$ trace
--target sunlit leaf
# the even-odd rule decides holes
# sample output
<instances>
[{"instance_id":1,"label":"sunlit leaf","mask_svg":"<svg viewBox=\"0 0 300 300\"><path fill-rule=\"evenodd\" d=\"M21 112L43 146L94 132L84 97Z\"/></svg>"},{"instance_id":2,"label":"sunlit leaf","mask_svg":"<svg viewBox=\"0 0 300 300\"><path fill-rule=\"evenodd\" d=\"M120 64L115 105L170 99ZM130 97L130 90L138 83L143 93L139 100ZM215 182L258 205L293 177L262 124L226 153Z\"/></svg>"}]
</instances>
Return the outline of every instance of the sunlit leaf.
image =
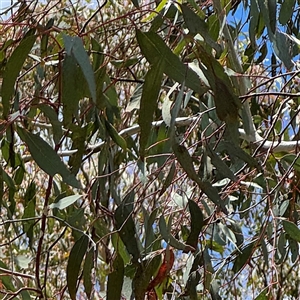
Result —
<instances>
[{"instance_id":1,"label":"sunlit leaf","mask_svg":"<svg viewBox=\"0 0 300 300\"><path fill-rule=\"evenodd\" d=\"M49 207L49 208L54 209L52 208L57 208L61 210L64 209L72 204L82 198L82 195L73 195L71 196L65 197L59 200L58 202L50 204Z\"/></svg>"},{"instance_id":2,"label":"sunlit leaf","mask_svg":"<svg viewBox=\"0 0 300 300\"><path fill-rule=\"evenodd\" d=\"M218 56L221 54L222 50L220 45L213 40L209 33L209 31L208 24L199 16L192 11L188 6L184 5L181 6L182 10L184 19L188 28L190 32L190 34L196 35L198 33L202 36L206 43L216 50Z\"/></svg>"},{"instance_id":3,"label":"sunlit leaf","mask_svg":"<svg viewBox=\"0 0 300 300\"><path fill-rule=\"evenodd\" d=\"M182 62L180 60L171 50L158 35L153 32L142 32L137 29L137 39L143 53L146 57L150 64L155 64L159 58L164 57L164 73L168 75L171 78L180 83L185 82L186 86L190 88L201 95L205 93L208 89L200 80L196 73L190 69Z\"/></svg>"}]
</instances>

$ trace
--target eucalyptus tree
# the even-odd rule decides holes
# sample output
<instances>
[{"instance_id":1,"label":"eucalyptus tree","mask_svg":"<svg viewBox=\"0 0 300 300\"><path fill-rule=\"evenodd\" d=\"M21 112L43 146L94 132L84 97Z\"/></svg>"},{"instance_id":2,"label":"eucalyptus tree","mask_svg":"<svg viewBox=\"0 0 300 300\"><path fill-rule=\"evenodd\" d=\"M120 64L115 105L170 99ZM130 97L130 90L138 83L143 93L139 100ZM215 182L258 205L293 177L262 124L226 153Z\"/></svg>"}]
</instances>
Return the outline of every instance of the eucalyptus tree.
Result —
<instances>
[{"instance_id":1,"label":"eucalyptus tree","mask_svg":"<svg viewBox=\"0 0 300 300\"><path fill-rule=\"evenodd\" d=\"M1 232L0 291L4 299L93 299L97 297L112 299L236 299L240 298L275 299L296 298L299 293L299 193L298 189L300 166L298 150L299 121L299 0L188 1L29 1L21 0L2 10L0 28L0 80L1 84L0 129L1 148L0 185Z\"/></svg>"}]
</instances>

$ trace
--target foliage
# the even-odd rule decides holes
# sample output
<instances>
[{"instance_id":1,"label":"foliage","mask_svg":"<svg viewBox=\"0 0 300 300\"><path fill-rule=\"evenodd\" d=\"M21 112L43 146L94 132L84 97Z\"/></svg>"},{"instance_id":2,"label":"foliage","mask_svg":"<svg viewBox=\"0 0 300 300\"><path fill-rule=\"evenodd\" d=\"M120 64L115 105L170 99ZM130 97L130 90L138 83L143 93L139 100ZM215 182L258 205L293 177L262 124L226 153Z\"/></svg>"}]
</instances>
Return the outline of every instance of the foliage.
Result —
<instances>
[{"instance_id":1,"label":"foliage","mask_svg":"<svg viewBox=\"0 0 300 300\"><path fill-rule=\"evenodd\" d=\"M227 0L199 1L105 1L99 4L88 1L22 1L12 5L2 16L0 27L0 75L1 89L0 120L1 158L0 173L1 244L0 271L0 292L5 299L94 299L106 297L112 299L229 299L269 299L297 298L299 291L299 191L300 161L298 151L299 129L299 66L297 62L300 44L299 0L264 1L256 0L231 1Z\"/></svg>"}]
</instances>

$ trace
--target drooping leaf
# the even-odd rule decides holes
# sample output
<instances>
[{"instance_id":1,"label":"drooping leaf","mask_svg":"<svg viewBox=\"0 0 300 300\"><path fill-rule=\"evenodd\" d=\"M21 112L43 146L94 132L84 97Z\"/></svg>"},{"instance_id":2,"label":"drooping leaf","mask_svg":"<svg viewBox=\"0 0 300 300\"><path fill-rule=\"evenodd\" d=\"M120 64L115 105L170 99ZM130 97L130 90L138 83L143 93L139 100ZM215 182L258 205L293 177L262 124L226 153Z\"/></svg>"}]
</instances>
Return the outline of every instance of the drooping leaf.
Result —
<instances>
[{"instance_id":1,"label":"drooping leaf","mask_svg":"<svg viewBox=\"0 0 300 300\"><path fill-rule=\"evenodd\" d=\"M188 204L191 217L191 229L190 233L186 242L186 244L191 246L196 249L197 249L198 239L199 239L199 235L204 224L203 219L203 215L201 210L197 204L192 200L188 200Z\"/></svg>"},{"instance_id":2,"label":"drooping leaf","mask_svg":"<svg viewBox=\"0 0 300 300\"><path fill-rule=\"evenodd\" d=\"M185 80L185 85L201 95L203 95L208 89L200 80L197 74L193 71L179 59L156 33L152 32L142 32L137 30L136 34L139 45L143 53L147 59L151 64L155 64L160 57L164 57L164 73L176 81L181 83Z\"/></svg>"},{"instance_id":3,"label":"drooping leaf","mask_svg":"<svg viewBox=\"0 0 300 300\"><path fill-rule=\"evenodd\" d=\"M267 287L263 289L258 295L255 299L256 300L267 300L269 299L268 295L269 291L269 287Z\"/></svg>"},{"instance_id":4,"label":"drooping leaf","mask_svg":"<svg viewBox=\"0 0 300 300\"><path fill-rule=\"evenodd\" d=\"M138 238L136 234L135 225L132 217L134 200L134 192L132 191L126 195L124 199L120 205L116 210L114 215L116 223L116 227L122 240L125 245L127 250L132 256L134 262L137 262L140 257L139 248L138 249L137 238Z\"/></svg>"},{"instance_id":5,"label":"drooping leaf","mask_svg":"<svg viewBox=\"0 0 300 300\"><path fill-rule=\"evenodd\" d=\"M89 58L85 49L82 41L81 38L77 37L73 37L65 35L63 35L64 44L66 49L67 55L71 55L71 53L73 54L81 69L88 84L91 96L94 102L95 104L96 102L96 86L94 74Z\"/></svg>"},{"instance_id":6,"label":"drooping leaf","mask_svg":"<svg viewBox=\"0 0 300 300\"><path fill-rule=\"evenodd\" d=\"M10 107L10 100L14 92L14 86L16 82L18 76L27 57L35 42L36 38L34 31L30 31L25 37L14 51L10 57L6 65L3 76L3 80L2 84L1 91L3 110L3 119L6 119L8 115Z\"/></svg>"},{"instance_id":7,"label":"drooping leaf","mask_svg":"<svg viewBox=\"0 0 300 300\"><path fill-rule=\"evenodd\" d=\"M1 282L4 287L8 290L11 291L15 291L16 289L13 283L13 277L9 274L6 275L2 274L1 275ZM9 268L5 263L0 260L0 267L6 270L9 270Z\"/></svg>"},{"instance_id":8,"label":"drooping leaf","mask_svg":"<svg viewBox=\"0 0 300 300\"><path fill-rule=\"evenodd\" d=\"M83 96L82 91L82 82L80 86L79 85L80 70L73 55L67 55L63 61L62 70L62 92L63 114L63 121L65 126L67 127L72 124L74 115L77 115L79 99Z\"/></svg>"},{"instance_id":9,"label":"drooping leaf","mask_svg":"<svg viewBox=\"0 0 300 300\"><path fill-rule=\"evenodd\" d=\"M185 146L181 145L179 145L176 141L174 137L172 140L172 147L176 156L180 164L187 174L189 178L195 181L203 192L207 195L209 199L219 207L225 212L227 212L224 201L221 200L219 195L218 194L218 190L214 187L212 185L209 181L202 181L197 174L194 168L193 162L191 157L188 151Z\"/></svg>"},{"instance_id":10,"label":"drooping leaf","mask_svg":"<svg viewBox=\"0 0 300 300\"><path fill-rule=\"evenodd\" d=\"M275 33L276 29L277 11L277 0L268 0L268 9L269 13L270 27L272 31L272 33Z\"/></svg>"},{"instance_id":11,"label":"drooping leaf","mask_svg":"<svg viewBox=\"0 0 300 300\"><path fill-rule=\"evenodd\" d=\"M29 220L23 221L23 229L27 236L29 241L29 245L30 247L32 246L33 238L33 227L35 223L35 220L31 219L33 220ZM26 206L24 209L24 213L22 217L24 219L30 218L34 218L35 216L36 206L35 199L31 199L26 205Z\"/></svg>"},{"instance_id":12,"label":"drooping leaf","mask_svg":"<svg viewBox=\"0 0 300 300\"><path fill-rule=\"evenodd\" d=\"M175 248L180 250L184 250L187 252L191 251L192 249L194 252L194 248L181 242L174 237L169 231L167 227L167 225L164 216L161 216L159 220L159 226L160 232L163 238L168 244L169 245Z\"/></svg>"},{"instance_id":13,"label":"drooping leaf","mask_svg":"<svg viewBox=\"0 0 300 300\"><path fill-rule=\"evenodd\" d=\"M72 300L76 300L77 282L79 275L80 270L84 255L86 254L89 239L86 235L82 235L81 238L76 241L70 253L67 265L67 269L66 273L67 279L67 284L70 296Z\"/></svg>"},{"instance_id":14,"label":"drooping leaf","mask_svg":"<svg viewBox=\"0 0 300 300\"><path fill-rule=\"evenodd\" d=\"M232 269L235 274L237 274L247 263L250 259L253 251L254 245L254 243L251 243L248 245L243 249L242 249L241 253L237 252L237 257L234 262L233 268Z\"/></svg>"},{"instance_id":15,"label":"drooping leaf","mask_svg":"<svg viewBox=\"0 0 300 300\"><path fill-rule=\"evenodd\" d=\"M284 1L281 5L279 16L279 21L282 25L286 25L286 24L290 19L293 13L296 1L297 0L284 0Z\"/></svg>"},{"instance_id":16,"label":"drooping leaf","mask_svg":"<svg viewBox=\"0 0 300 300\"><path fill-rule=\"evenodd\" d=\"M149 284L147 290L150 291L154 289L155 287L163 282L172 268L174 263L175 257L174 253L172 249L168 247L164 253L164 259L155 277Z\"/></svg>"},{"instance_id":17,"label":"drooping leaf","mask_svg":"<svg viewBox=\"0 0 300 300\"><path fill-rule=\"evenodd\" d=\"M82 195L71 195L73 196L68 196L61 199L58 202L50 204L49 207L49 208L54 209L52 208L57 208L61 210L64 209L72 204L82 198Z\"/></svg>"},{"instance_id":18,"label":"drooping leaf","mask_svg":"<svg viewBox=\"0 0 300 300\"><path fill-rule=\"evenodd\" d=\"M145 254L146 254L150 251L152 247L156 237L155 236L153 229L153 224L156 218L158 212L158 208L157 208L153 210L150 215L147 219L145 217L145 224L144 222L145 230ZM144 209L145 212L144 213L145 215L146 210Z\"/></svg>"},{"instance_id":19,"label":"drooping leaf","mask_svg":"<svg viewBox=\"0 0 300 300\"><path fill-rule=\"evenodd\" d=\"M51 176L53 176L56 174L60 174L62 177L65 183L77 188L80 188L80 184L74 175L70 173L65 164L63 163L58 155L48 143L44 141L41 137L30 132L18 126L17 131L20 137L25 143L28 146L30 153L35 161L41 169Z\"/></svg>"},{"instance_id":20,"label":"drooping leaf","mask_svg":"<svg viewBox=\"0 0 300 300\"><path fill-rule=\"evenodd\" d=\"M297 225L289 221L285 220L283 220L283 227L287 234L289 234L290 238L298 242L300 242L300 230Z\"/></svg>"},{"instance_id":21,"label":"drooping leaf","mask_svg":"<svg viewBox=\"0 0 300 300\"><path fill-rule=\"evenodd\" d=\"M122 299L121 295L123 282L124 278L124 263L122 258L120 255L116 255L116 256L113 262L113 272L112 272L108 275L107 288L107 299Z\"/></svg>"},{"instance_id":22,"label":"drooping leaf","mask_svg":"<svg viewBox=\"0 0 300 300\"><path fill-rule=\"evenodd\" d=\"M281 32L277 30L275 34L271 39L273 46L274 51L276 55L283 63L288 70L292 69L294 65L293 61L293 57L297 54L298 50L295 54L294 51L294 44L288 37L288 36Z\"/></svg>"},{"instance_id":23,"label":"drooping leaf","mask_svg":"<svg viewBox=\"0 0 300 300\"><path fill-rule=\"evenodd\" d=\"M181 6L181 7L184 19L187 26L189 30L190 34L195 35L199 33L202 36L206 43L216 50L218 56L221 54L222 50L221 46L213 40L211 36L210 36L208 24L199 16L191 10L188 6L184 5Z\"/></svg>"},{"instance_id":24,"label":"drooping leaf","mask_svg":"<svg viewBox=\"0 0 300 300\"><path fill-rule=\"evenodd\" d=\"M49 120L52 126L53 130L53 139L55 143L55 144L59 144L60 140L62 136L62 125L60 121L58 120L58 116L54 109L50 106L45 104L42 104L38 105L38 107L44 114Z\"/></svg>"},{"instance_id":25,"label":"drooping leaf","mask_svg":"<svg viewBox=\"0 0 300 300\"><path fill-rule=\"evenodd\" d=\"M125 140L117 131L110 122L105 119L105 126L110 136L114 142L118 145L124 150L128 149L127 148L127 144Z\"/></svg>"},{"instance_id":26,"label":"drooping leaf","mask_svg":"<svg viewBox=\"0 0 300 300\"><path fill-rule=\"evenodd\" d=\"M166 190L171 184L174 178L175 170L176 170L175 165L176 164L172 163L171 167L167 176L165 180L164 181L163 186L159 194L159 196L163 195L163 194Z\"/></svg>"},{"instance_id":27,"label":"drooping leaf","mask_svg":"<svg viewBox=\"0 0 300 300\"><path fill-rule=\"evenodd\" d=\"M94 250L92 249L90 249L87 253L85 258L83 270L83 281L85 292L90 299L91 295L93 287L93 282L92 273L94 254Z\"/></svg>"},{"instance_id":28,"label":"drooping leaf","mask_svg":"<svg viewBox=\"0 0 300 300\"><path fill-rule=\"evenodd\" d=\"M236 181L236 177L234 174L221 158L220 158L210 146L207 146L207 153L208 155L211 159L212 164L216 167L217 171L225 177L231 179L232 181Z\"/></svg>"},{"instance_id":29,"label":"drooping leaf","mask_svg":"<svg viewBox=\"0 0 300 300\"><path fill-rule=\"evenodd\" d=\"M289 239L288 242L289 242L289 246L291 253L291 259L292 263L295 263L299 257L299 244L296 240L292 239Z\"/></svg>"},{"instance_id":30,"label":"drooping leaf","mask_svg":"<svg viewBox=\"0 0 300 300\"><path fill-rule=\"evenodd\" d=\"M163 73L164 67L164 61L165 59L163 55L154 63L152 65L146 76L145 81L143 88L142 95L140 103L140 110L138 124L139 122L141 132L140 135L140 155L142 162L145 154L145 150L151 130L154 112L157 105L157 99L159 95Z\"/></svg>"}]
</instances>

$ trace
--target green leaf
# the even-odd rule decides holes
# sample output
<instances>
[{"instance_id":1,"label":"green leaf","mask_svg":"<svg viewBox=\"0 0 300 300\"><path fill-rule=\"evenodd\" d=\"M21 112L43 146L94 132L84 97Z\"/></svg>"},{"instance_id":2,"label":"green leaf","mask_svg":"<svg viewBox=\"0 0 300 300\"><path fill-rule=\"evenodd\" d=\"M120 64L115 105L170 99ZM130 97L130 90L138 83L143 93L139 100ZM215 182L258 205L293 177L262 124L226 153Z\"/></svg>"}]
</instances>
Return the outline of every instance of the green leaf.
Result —
<instances>
[{"instance_id":1,"label":"green leaf","mask_svg":"<svg viewBox=\"0 0 300 300\"><path fill-rule=\"evenodd\" d=\"M261 170L261 167L257 161L252 156L247 153L237 145L234 144L229 142L230 141L221 141L223 142L219 143L217 150L222 152L224 150L231 155L235 156L239 158L246 163L251 167L258 168L256 169Z\"/></svg>"},{"instance_id":2,"label":"green leaf","mask_svg":"<svg viewBox=\"0 0 300 300\"><path fill-rule=\"evenodd\" d=\"M140 126L140 156L143 161L145 154L145 150L151 130L153 118L154 113L157 106L157 101L159 94L161 86L162 76L163 78L164 60L165 59L162 55L158 61L153 64L151 68L148 72L146 76L145 81L143 88L142 95L140 102L140 109L139 118L138 122Z\"/></svg>"},{"instance_id":3,"label":"green leaf","mask_svg":"<svg viewBox=\"0 0 300 300\"><path fill-rule=\"evenodd\" d=\"M282 25L286 25L288 21L289 21L292 16L294 9L296 1L297 0L284 0L284 1L281 5L279 16L279 21Z\"/></svg>"},{"instance_id":4,"label":"green leaf","mask_svg":"<svg viewBox=\"0 0 300 300\"><path fill-rule=\"evenodd\" d=\"M15 291L16 289L12 281L13 277L11 275L7 275L1 274L1 282L6 289L10 291ZM9 270L8 266L4 263L1 260L0 262L0 267L5 269L8 270ZM0 272L2 273L2 271Z\"/></svg>"},{"instance_id":5,"label":"green leaf","mask_svg":"<svg viewBox=\"0 0 300 300\"><path fill-rule=\"evenodd\" d=\"M164 181L162 188L159 194L159 196L163 195L163 194L166 190L171 184L174 178L176 168L175 167L175 163L173 162L170 169L168 174L165 180Z\"/></svg>"},{"instance_id":6,"label":"green leaf","mask_svg":"<svg viewBox=\"0 0 300 300\"><path fill-rule=\"evenodd\" d=\"M265 287L267 288L263 289L255 299L256 300L267 300L269 299L268 295L269 291L269 287Z\"/></svg>"},{"instance_id":7,"label":"green leaf","mask_svg":"<svg viewBox=\"0 0 300 300\"><path fill-rule=\"evenodd\" d=\"M60 121L58 120L58 116L54 109L50 106L45 104L41 104L37 106L44 114L49 120L52 126L53 138L53 139L56 145L59 144L60 140L62 136L62 125Z\"/></svg>"},{"instance_id":8,"label":"green leaf","mask_svg":"<svg viewBox=\"0 0 300 300\"><path fill-rule=\"evenodd\" d=\"M190 34L195 35L199 33L207 44L216 50L218 57L222 53L222 49L220 45L213 40L209 33L209 28L207 23L203 20L189 8L185 5L182 5L181 7L184 19L187 26Z\"/></svg>"},{"instance_id":9,"label":"green leaf","mask_svg":"<svg viewBox=\"0 0 300 300\"><path fill-rule=\"evenodd\" d=\"M89 239L86 235L82 235L81 238L76 241L70 253L67 266L67 284L71 299L76 300L77 282L79 275L81 264L83 260L83 258L86 253L88 246Z\"/></svg>"},{"instance_id":10,"label":"green leaf","mask_svg":"<svg viewBox=\"0 0 300 300\"><path fill-rule=\"evenodd\" d=\"M207 145L207 153L208 155L211 159L212 164L214 165L219 173L226 178L228 178L232 180L232 181L236 181L236 177L234 174L226 164L215 152L211 147Z\"/></svg>"},{"instance_id":11,"label":"green leaf","mask_svg":"<svg viewBox=\"0 0 300 300\"><path fill-rule=\"evenodd\" d=\"M203 219L203 215L201 210L197 204L192 200L188 200L189 209L191 217L191 231L186 242L186 244L191 246L196 249L197 247L199 235L204 224Z\"/></svg>"},{"instance_id":12,"label":"green leaf","mask_svg":"<svg viewBox=\"0 0 300 300\"><path fill-rule=\"evenodd\" d=\"M268 0L268 7L270 23L270 27L272 31L272 33L275 33L276 29L276 23L277 15L276 17L277 9L277 0Z\"/></svg>"},{"instance_id":13,"label":"green leaf","mask_svg":"<svg viewBox=\"0 0 300 300\"><path fill-rule=\"evenodd\" d=\"M6 119L8 115L10 108L10 100L14 93L14 88L17 78L26 59L36 40L36 35L26 35L26 37L21 41L19 45L14 51L10 57L7 63L4 71L1 91L3 110L3 118ZM33 32L30 33L33 34Z\"/></svg>"},{"instance_id":14,"label":"green leaf","mask_svg":"<svg viewBox=\"0 0 300 300\"><path fill-rule=\"evenodd\" d=\"M285 220L283 220L283 227L286 232L290 237L292 239L298 242L300 242L300 230L297 225L289 221Z\"/></svg>"},{"instance_id":15,"label":"green leaf","mask_svg":"<svg viewBox=\"0 0 300 300\"><path fill-rule=\"evenodd\" d=\"M107 299L122 299L121 295L124 277L124 263L122 258L118 253L115 258L113 262L113 272L112 272L108 275L107 288Z\"/></svg>"},{"instance_id":16,"label":"green leaf","mask_svg":"<svg viewBox=\"0 0 300 300\"><path fill-rule=\"evenodd\" d=\"M232 269L235 275L236 274L247 264L247 263L250 259L253 251L254 245L254 243L251 243L248 245L243 249L242 249L241 253L237 252L237 257L234 262L233 268Z\"/></svg>"},{"instance_id":17,"label":"green leaf","mask_svg":"<svg viewBox=\"0 0 300 300\"><path fill-rule=\"evenodd\" d=\"M175 248L180 250L184 250L187 252L195 249L179 241L169 232L164 216L161 216L159 220L159 226L160 232L164 240L171 246Z\"/></svg>"},{"instance_id":18,"label":"green leaf","mask_svg":"<svg viewBox=\"0 0 300 300\"><path fill-rule=\"evenodd\" d=\"M131 0L132 4L133 3L136 8L139 8L139 0Z\"/></svg>"},{"instance_id":19,"label":"green leaf","mask_svg":"<svg viewBox=\"0 0 300 300\"><path fill-rule=\"evenodd\" d=\"M127 144L125 140L117 131L110 122L105 119L105 126L109 134L114 142L118 145L124 150L128 149L127 148Z\"/></svg>"},{"instance_id":20,"label":"green leaf","mask_svg":"<svg viewBox=\"0 0 300 300\"><path fill-rule=\"evenodd\" d=\"M65 197L59 200L58 202L50 204L49 207L50 208L52 209L55 208L62 210L69 206L75 202L82 198L82 195L73 195L71 196Z\"/></svg>"},{"instance_id":21,"label":"green leaf","mask_svg":"<svg viewBox=\"0 0 300 300\"><path fill-rule=\"evenodd\" d=\"M93 287L92 270L93 266L94 252L94 248L90 249L86 255L83 270L83 281L85 292L90 300L91 296L91 295Z\"/></svg>"},{"instance_id":22,"label":"green leaf","mask_svg":"<svg viewBox=\"0 0 300 300\"><path fill-rule=\"evenodd\" d=\"M30 248L32 246L33 238L33 227L35 223L35 220L25 220L27 221L23 221L23 229L27 236L29 240L29 244ZM24 209L24 213L22 217L24 219L31 218L35 217L36 203L35 199L32 199L27 203L25 208Z\"/></svg>"},{"instance_id":23,"label":"green leaf","mask_svg":"<svg viewBox=\"0 0 300 300\"><path fill-rule=\"evenodd\" d=\"M20 127L17 127L17 131L20 137L25 143L28 147L31 154L33 158L40 168L52 177L56 174L60 174L62 177L65 183L77 188L81 188L80 184L74 175L70 173L65 164L61 160L57 153L53 150L51 146L47 143L40 137Z\"/></svg>"},{"instance_id":24,"label":"green leaf","mask_svg":"<svg viewBox=\"0 0 300 300\"><path fill-rule=\"evenodd\" d=\"M273 46L274 51L276 55L283 63L288 70L290 70L293 68L294 64L292 59L294 55L293 51L291 51L291 47L293 49L294 44L288 37L288 36L283 33L277 30L275 34L271 39Z\"/></svg>"},{"instance_id":25,"label":"green leaf","mask_svg":"<svg viewBox=\"0 0 300 300\"><path fill-rule=\"evenodd\" d=\"M65 35L63 35L64 44L66 49L67 55L71 55L71 53L73 54L79 65L89 86L90 93L94 102L95 104L96 102L96 86L94 74L93 69L86 51L82 42L81 38L77 37L73 37Z\"/></svg>"},{"instance_id":26,"label":"green leaf","mask_svg":"<svg viewBox=\"0 0 300 300\"><path fill-rule=\"evenodd\" d=\"M77 114L79 101L83 94L82 87L82 83L79 82L82 74L81 74L76 62L75 58L71 55L67 55L63 61L62 70L62 92L63 114L63 121L65 126L68 126L73 123L73 116Z\"/></svg>"},{"instance_id":27,"label":"green leaf","mask_svg":"<svg viewBox=\"0 0 300 300\"><path fill-rule=\"evenodd\" d=\"M207 181L202 181L197 174L195 170L193 165L193 161L186 147L177 143L174 137L172 139L172 146L174 153L176 156L180 164L187 174L189 178L195 181L203 192L207 195L209 199L219 207L226 213L227 213L227 209L226 209L224 201L220 199L218 192L218 190L214 187L213 187L211 183Z\"/></svg>"},{"instance_id":28,"label":"green leaf","mask_svg":"<svg viewBox=\"0 0 300 300\"><path fill-rule=\"evenodd\" d=\"M117 230L119 230L119 234L122 240L125 245L127 250L132 256L135 263L139 260L140 256L137 240L136 230L135 229L135 225L132 217L134 200L134 192L132 191L126 195L120 206L116 209L114 217L115 217L116 225Z\"/></svg>"},{"instance_id":29,"label":"green leaf","mask_svg":"<svg viewBox=\"0 0 300 300\"><path fill-rule=\"evenodd\" d=\"M164 73L176 81L181 83L185 80L185 85L201 95L203 95L208 89L200 80L197 74L193 71L176 56L171 50L157 34L153 32L142 32L137 30L136 34L139 45L144 55L151 65L155 64L160 58L163 58L164 64Z\"/></svg>"},{"instance_id":30,"label":"green leaf","mask_svg":"<svg viewBox=\"0 0 300 300\"><path fill-rule=\"evenodd\" d=\"M289 239L288 242L289 242L289 246L291 251L291 259L292 263L295 263L299 257L299 246L298 242L293 239Z\"/></svg>"}]
</instances>

